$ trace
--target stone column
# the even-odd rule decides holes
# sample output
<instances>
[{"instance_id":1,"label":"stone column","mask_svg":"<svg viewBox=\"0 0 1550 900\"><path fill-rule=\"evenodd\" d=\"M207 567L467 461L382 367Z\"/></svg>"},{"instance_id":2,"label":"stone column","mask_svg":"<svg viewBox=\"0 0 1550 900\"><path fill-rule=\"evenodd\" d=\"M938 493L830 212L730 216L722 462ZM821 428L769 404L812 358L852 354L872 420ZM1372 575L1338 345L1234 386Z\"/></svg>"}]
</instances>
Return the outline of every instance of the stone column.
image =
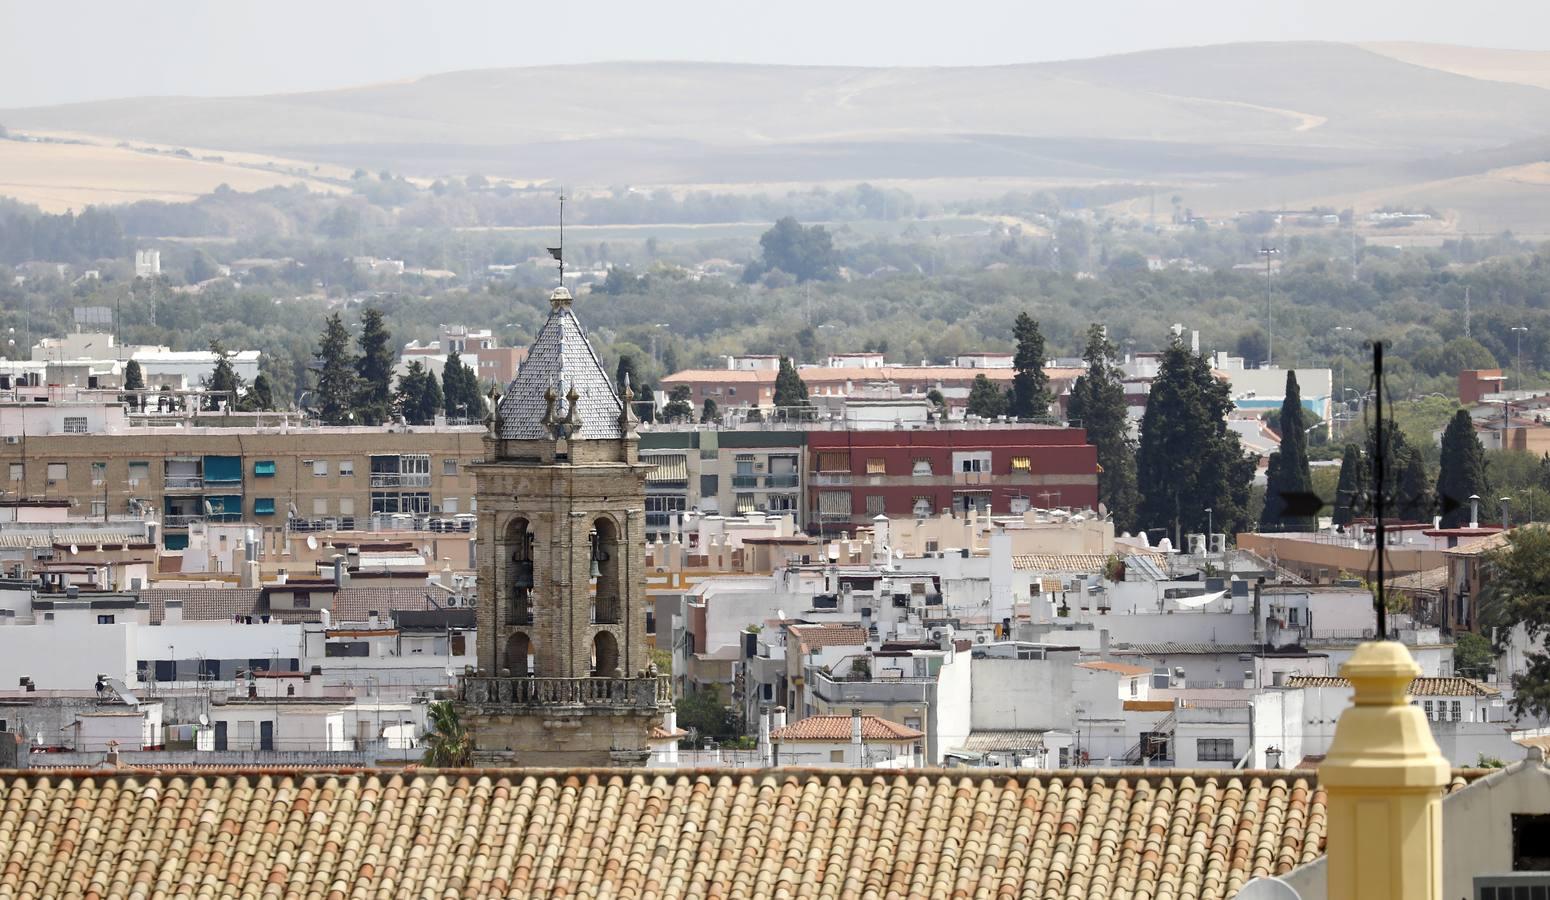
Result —
<instances>
[{"instance_id":1,"label":"stone column","mask_svg":"<svg viewBox=\"0 0 1550 900\"><path fill-rule=\"evenodd\" d=\"M1319 769L1319 780L1327 792L1328 840L1328 898L1336 900L1442 900L1441 813L1442 788L1450 778L1450 766L1440 752L1421 709L1408 703L1405 691L1421 670L1401 643L1382 641L1362 644L1340 670L1354 687L1353 705L1341 715L1328 754Z\"/></svg>"}]
</instances>

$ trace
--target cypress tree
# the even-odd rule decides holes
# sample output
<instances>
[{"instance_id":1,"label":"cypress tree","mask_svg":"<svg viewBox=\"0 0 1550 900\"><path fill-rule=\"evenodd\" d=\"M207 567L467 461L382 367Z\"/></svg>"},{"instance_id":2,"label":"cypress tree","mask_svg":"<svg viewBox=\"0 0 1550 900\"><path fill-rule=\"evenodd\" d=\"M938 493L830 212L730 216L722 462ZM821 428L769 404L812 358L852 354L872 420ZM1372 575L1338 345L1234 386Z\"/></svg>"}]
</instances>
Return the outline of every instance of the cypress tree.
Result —
<instances>
[{"instance_id":1,"label":"cypress tree","mask_svg":"<svg viewBox=\"0 0 1550 900\"><path fill-rule=\"evenodd\" d=\"M132 359L126 364L124 378L124 389L129 390L143 390L145 385L142 368L138 362Z\"/></svg>"},{"instance_id":2,"label":"cypress tree","mask_svg":"<svg viewBox=\"0 0 1550 900\"><path fill-rule=\"evenodd\" d=\"M1334 504L1333 524L1343 527L1349 526L1357 515L1365 510L1367 483L1367 464L1356 444L1347 444L1344 449Z\"/></svg>"},{"instance_id":3,"label":"cypress tree","mask_svg":"<svg viewBox=\"0 0 1550 900\"><path fill-rule=\"evenodd\" d=\"M1067 417L1085 428L1088 442L1096 447L1099 470L1099 498L1120 533L1133 530L1139 501L1136 484L1136 445L1131 435L1121 371L1115 366L1116 348L1108 341L1102 325L1090 325L1084 356L1087 371L1074 382L1067 405Z\"/></svg>"},{"instance_id":4,"label":"cypress tree","mask_svg":"<svg viewBox=\"0 0 1550 900\"><path fill-rule=\"evenodd\" d=\"M1048 387L1048 378L1043 368L1045 353L1045 341L1038 322L1024 312L1017 316L1013 329L1016 342L1016 351L1013 362L1015 372L1009 399L1009 414L1018 418L1032 418L1046 415L1052 399Z\"/></svg>"},{"instance_id":5,"label":"cypress tree","mask_svg":"<svg viewBox=\"0 0 1550 900\"><path fill-rule=\"evenodd\" d=\"M1486 471L1484 451L1477 437L1470 414L1464 410L1459 410L1450 421L1442 437L1440 465L1435 494L1442 518L1443 527L1450 528L1468 525L1470 513L1469 496L1474 495L1489 498L1491 491Z\"/></svg>"},{"instance_id":6,"label":"cypress tree","mask_svg":"<svg viewBox=\"0 0 1550 900\"><path fill-rule=\"evenodd\" d=\"M1401 520L1413 522L1428 522L1432 516L1434 505L1424 461L1419 450L1407 447L1399 459L1397 504L1395 512Z\"/></svg>"},{"instance_id":7,"label":"cypress tree","mask_svg":"<svg viewBox=\"0 0 1550 900\"><path fill-rule=\"evenodd\" d=\"M381 312L373 308L367 308L362 315L362 330L359 340L360 355L356 358L357 392L355 403L357 418L366 424L377 425L388 421L392 413L393 400L392 383L395 356L389 344L390 336L385 326Z\"/></svg>"},{"instance_id":8,"label":"cypress tree","mask_svg":"<svg viewBox=\"0 0 1550 900\"><path fill-rule=\"evenodd\" d=\"M1228 386L1214 376L1204 356L1192 353L1176 337L1163 355L1158 374L1153 380L1142 424L1137 461L1137 482L1141 497L1138 518L1140 528L1167 531L1170 538L1180 541L1185 533L1207 532L1209 519L1224 532L1245 530L1247 500L1256 460L1243 454L1236 433L1227 428L1226 417L1232 405Z\"/></svg>"},{"instance_id":9,"label":"cypress tree","mask_svg":"<svg viewBox=\"0 0 1550 900\"><path fill-rule=\"evenodd\" d=\"M347 330L337 312L328 317L317 351L316 390L315 408L324 424L341 425L349 423L356 392L356 373Z\"/></svg>"},{"instance_id":10,"label":"cypress tree","mask_svg":"<svg viewBox=\"0 0 1550 900\"><path fill-rule=\"evenodd\" d=\"M1284 398L1279 419L1281 435L1280 450L1270 456L1264 509L1259 525L1262 531L1313 531L1317 520L1312 516L1287 514L1288 498L1312 495L1312 481L1307 458L1305 425L1299 387L1294 372L1288 371Z\"/></svg>"},{"instance_id":11,"label":"cypress tree","mask_svg":"<svg viewBox=\"0 0 1550 900\"><path fill-rule=\"evenodd\" d=\"M228 354L219 340L212 340L209 345L210 351L215 355L216 359L211 375L205 383L205 388L211 396L204 398L204 408L211 410L218 409L221 402L226 402L228 410L235 410L241 385L232 365Z\"/></svg>"},{"instance_id":12,"label":"cypress tree","mask_svg":"<svg viewBox=\"0 0 1550 900\"><path fill-rule=\"evenodd\" d=\"M791 360L785 356L781 356L779 364L779 368L774 387L774 405L779 409L790 407L804 407L809 405L808 396L808 389Z\"/></svg>"}]
</instances>

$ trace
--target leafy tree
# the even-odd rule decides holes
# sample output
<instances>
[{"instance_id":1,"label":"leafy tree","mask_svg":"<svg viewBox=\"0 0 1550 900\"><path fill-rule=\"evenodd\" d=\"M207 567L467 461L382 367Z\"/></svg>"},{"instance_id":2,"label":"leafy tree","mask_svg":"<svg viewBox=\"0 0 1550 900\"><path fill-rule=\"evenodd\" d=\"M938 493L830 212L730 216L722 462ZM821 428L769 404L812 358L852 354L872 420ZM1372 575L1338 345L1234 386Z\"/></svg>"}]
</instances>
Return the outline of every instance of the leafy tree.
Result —
<instances>
[{"instance_id":1,"label":"leafy tree","mask_svg":"<svg viewBox=\"0 0 1550 900\"><path fill-rule=\"evenodd\" d=\"M273 390L270 380L266 374L260 373L255 378L244 399L243 409L250 411L268 411L274 409Z\"/></svg>"},{"instance_id":2,"label":"leafy tree","mask_svg":"<svg viewBox=\"0 0 1550 900\"><path fill-rule=\"evenodd\" d=\"M1299 387L1294 372L1288 370L1284 398L1279 417L1281 440L1279 451L1271 455L1267 474L1266 499L1259 526L1262 531L1313 531L1317 525L1315 515L1298 514L1291 509L1298 499L1313 496L1312 480L1307 457L1307 439Z\"/></svg>"},{"instance_id":3,"label":"leafy tree","mask_svg":"<svg viewBox=\"0 0 1550 900\"><path fill-rule=\"evenodd\" d=\"M442 376L442 393L445 412L450 418L465 418L477 421L484 416L484 401L477 376L471 367L462 362L461 355L455 350L448 354Z\"/></svg>"},{"instance_id":4,"label":"leafy tree","mask_svg":"<svg viewBox=\"0 0 1550 900\"><path fill-rule=\"evenodd\" d=\"M1268 341L1262 331L1256 329L1242 334L1237 339L1236 347L1237 355L1243 358L1245 367L1256 368L1262 364L1268 354Z\"/></svg>"},{"instance_id":5,"label":"leafy tree","mask_svg":"<svg viewBox=\"0 0 1550 900\"><path fill-rule=\"evenodd\" d=\"M399 409L407 422L413 425L424 425L433 423L445 406L441 388L434 373L426 370L420 361L416 360L410 363L405 374L399 377L396 401Z\"/></svg>"},{"instance_id":6,"label":"leafy tree","mask_svg":"<svg viewBox=\"0 0 1550 900\"><path fill-rule=\"evenodd\" d=\"M339 425L349 424L356 396L357 376L348 333L337 311L328 318L317 351L317 369L315 374L316 396L314 406L324 424Z\"/></svg>"},{"instance_id":7,"label":"leafy tree","mask_svg":"<svg viewBox=\"0 0 1550 900\"><path fill-rule=\"evenodd\" d=\"M1007 398L1005 393L989 380L987 376L982 373L975 376L967 402L967 414L990 419L1006 414Z\"/></svg>"},{"instance_id":8,"label":"leafy tree","mask_svg":"<svg viewBox=\"0 0 1550 900\"><path fill-rule=\"evenodd\" d=\"M1357 515L1365 510L1367 486L1367 464L1356 444L1346 444L1342 458L1334 503L1333 524L1343 527L1349 526Z\"/></svg>"},{"instance_id":9,"label":"leafy tree","mask_svg":"<svg viewBox=\"0 0 1550 900\"><path fill-rule=\"evenodd\" d=\"M1457 673L1478 678L1483 677L1485 671L1494 667L1495 656L1489 640L1482 636L1471 632L1460 632L1455 635L1454 668Z\"/></svg>"},{"instance_id":10,"label":"leafy tree","mask_svg":"<svg viewBox=\"0 0 1550 900\"><path fill-rule=\"evenodd\" d=\"M425 737L426 751L423 758L425 765L438 768L459 768L468 766L471 761L474 748L473 738L461 721L456 708L451 701L440 701L431 704L428 709L429 729Z\"/></svg>"},{"instance_id":11,"label":"leafy tree","mask_svg":"<svg viewBox=\"0 0 1550 900\"><path fill-rule=\"evenodd\" d=\"M636 275L617 266L611 266L608 271L603 283L595 288L598 292L614 296L626 294L637 294L645 291L647 284L647 279Z\"/></svg>"},{"instance_id":12,"label":"leafy tree","mask_svg":"<svg viewBox=\"0 0 1550 900\"><path fill-rule=\"evenodd\" d=\"M1440 508L1443 528L1455 528L1468 524L1470 515L1470 496L1491 497L1491 488L1487 478L1484 450L1476 435L1472 418L1466 410L1459 410L1448 424L1441 439L1441 460L1436 486L1436 498Z\"/></svg>"},{"instance_id":13,"label":"leafy tree","mask_svg":"<svg viewBox=\"0 0 1550 900\"><path fill-rule=\"evenodd\" d=\"M738 737L741 732L736 714L723 701L718 687L710 686L679 698L676 702L678 724L696 734L700 739L713 738L724 740Z\"/></svg>"},{"instance_id":14,"label":"leafy tree","mask_svg":"<svg viewBox=\"0 0 1550 900\"><path fill-rule=\"evenodd\" d=\"M662 411L664 421L671 422L679 422L692 421L694 413L693 405L690 401L691 389L687 384L675 386L669 393L669 399Z\"/></svg>"},{"instance_id":15,"label":"leafy tree","mask_svg":"<svg viewBox=\"0 0 1550 900\"><path fill-rule=\"evenodd\" d=\"M1119 531L1133 531L1139 499L1136 484L1136 445L1130 433L1126 399L1114 345L1108 341L1102 325L1093 324L1089 327L1084 359L1086 370L1073 384L1067 404L1067 416L1074 422L1079 421L1086 432L1088 441L1096 447L1099 469L1099 498Z\"/></svg>"},{"instance_id":16,"label":"leafy tree","mask_svg":"<svg viewBox=\"0 0 1550 900\"><path fill-rule=\"evenodd\" d=\"M227 408L233 410L237 409L241 383L230 361L230 356L219 340L210 340L209 351L217 357L212 372L204 385L207 395L204 399L204 408L208 410L220 409L220 403L225 403Z\"/></svg>"},{"instance_id":17,"label":"leafy tree","mask_svg":"<svg viewBox=\"0 0 1550 900\"><path fill-rule=\"evenodd\" d=\"M1013 330L1016 343L1016 351L1013 362L1015 372L1009 398L1009 414L1018 418L1031 418L1046 415L1052 400L1048 387L1048 378L1043 368L1045 353L1045 341L1038 322L1024 312L1017 315Z\"/></svg>"},{"instance_id":18,"label":"leafy tree","mask_svg":"<svg viewBox=\"0 0 1550 900\"><path fill-rule=\"evenodd\" d=\"M1484 559L1486 582L1480 598L1480 624L1495 629L1500 642L1516 627L1522 626L1530 647L1525 670L1512 676L1514 692L1513 708L1519 715L1550 716L1550 656L1544 645L1544 637L1550 630L1550 529L1532 525L1509 531L1505 543L1487 552Z\"/></svg>"},{"instance_id":19,"label":"leafy tree","mask_svg":"<svg viewBox=\"0 0 1550 900\"><path fill-rule=\"evenodd\" d=\"M355 407L358 420L365 424L376 425L389 421L392 414L393 399L392 384L395 356L389 343L390 335L385 326L381 312L374 308L366 308L362 316L362 329L358 342L360 352L355 361L357 379Z\"/></svg>"},{"instance_id":20,"label":"leafy tree","mask_svg":"<svg viewBox=\"0 0 1550 900\"><path fill-rule=\"evenodd\" d=\"M138 362L132 359L125 366L124 385L125 390L145 390L145 383L142 368Z\"/></svg>"},{"instance_id":21,"label":"leafy tree","mask_svg":"<svg viewBox=\"0 0 1550 900\"><path fill-rule=\"evenodd\" d=\"M931 388L926 395L926 399L936 407L938 412L945 415L947 410L945 397L938 388Z\"/></svg>"},{"instance_id":22,"label":"leafy tree","mask_svg":"<svg viewBox=\"0 0 1550 900\"><path fill-rule=\"evenodd\" d=\"M711 398L707 397L704 401L702 408L700 420L701 423L715 423L719 421L719 409L715 400Z\"/></svg>"},{"instance_id":23,"label":"leafy tree","mask_svg":"<svg viewBox=\"0 0 1550 900\"><path fill-rule=\"evenodd\" d=\"M804 407L810 405L808 398L808 389L789 357L781 356L774 388L774 405L779 409L791 407Z\"/></svg>"},{"instance_id":24,"label":"leafy tree","mask_svg":"<svg viewBox=\"0 0 1550 900\"><path fill-rule=\"evenodd\" d=\"M775 225L760 237L763 266L750 266L744 275L745 281L755 281L771 270L780 270L792 276L799 282L832 277L835 264L835 256L832 237L822 225L804 227L793 217L787 216L778 220Z\"/></svg>"},{"instance_id":25,"label":"leafy tree","mask_svg":"<svg viewBox=\"0 0 1550 900\"><path fill-rule=\"evenodd\" d=\"M1216 378L1204 357L1191 351L1176 337L1163 355L1157 376L1153 380L1142 424L1137 461L1137 481L1141 497L1138 518L1141 529L1169 531L1177 542L1183 534L1208 531L1208 508L1211 522L1229 533L1244 529L1255 460L1243 454L1236 433L1227 428L1226 417L1232 405L1227 385Z\"/></svg>"}]
</instances>

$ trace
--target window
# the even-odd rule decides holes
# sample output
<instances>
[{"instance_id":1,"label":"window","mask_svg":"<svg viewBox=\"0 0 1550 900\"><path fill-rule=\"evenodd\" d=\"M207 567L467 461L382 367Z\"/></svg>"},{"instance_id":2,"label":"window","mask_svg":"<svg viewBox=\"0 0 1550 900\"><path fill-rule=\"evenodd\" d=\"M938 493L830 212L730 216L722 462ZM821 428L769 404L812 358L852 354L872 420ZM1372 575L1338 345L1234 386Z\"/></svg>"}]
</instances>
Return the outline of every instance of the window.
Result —
<instances>
[{"instance_id":1,"label":"window","mask_svg":"<svg viewBox=\"0 0 1550 900\"><path fill-rule=\"evenodd\" d=\"M92 485L101 485L105 482L107 475L107 466L106 462L91 462L90 467Z\"/></svg>"},{"instance_id":2,"label":"window","mask_svg":"<svg viewBox=\"0 0 1550 900\"><path fill-rule=\"evenodd\" d=\"M1015 473L1018 472L1027 472L1031 471L1031 461L1029 457L1021 456L1017 457L1013 457L1011 461L1011 471Z\"/></svg>"},{"instance_id":3,"label":"window","mask_svg":"<svg viewBox=\"0 0 1550 900\"><path fill-rule=\"evenodd\" d=\"M127 477L132 482L148 480L150 470L149 463L145 461L132 461L127 464Z\"/></svg>"},{"instance_id":4,"label":"window","mask_svg":"<svg viewBox=\"0 0 1550 900\"><path fill-rule=\"evenodd\" d=\"M885 497L882 495L868 495L865 497L866 513L873 516L880 515L885 513Z\"/></svg>"},{"instance_id":5,"label":"window","mask_svg":"<svg viewBox=\"0 0 1550 900\"><path fill-rule=\"evenodd\" d=\"M1071 748L1068 746L1062 746L1058 748L1058 767L1063 770L1070 767L1071 759Z\"/></svg>"},{"instance_id":6,"label":"window","mask_svg":"<svg viewBox=\"0 0 1550 900\"><path fill-rule=\"evenodd\" d=\"M327 498L318 497L313 499L313 515L318 516L326 516L328 512L328 502Z\"/></svg>"},{"instance_id":7,"label":"window","mask_svg":"<svg viewBox=\"0 0 1550 900\"><path fill-rule=\"evenodd\" d=\"M311 463L314 476L327 476L329 472L328 460L315 460Z\"/></svg>"},{"instance_id":8,"label":"window","mask_svg":"<svg viewBox=\"0 0 1550 900\"><path fill-rule=\"evenodd\" d=\"M918 518L925 518L931 516L933 508L931 497L918 496L913 499L912 510L913 515Z\"/></svg>"},{"instance_id":9,"label":"window","mask_svg":"<svg viewBox=\"0 0 1550 900\"><path fill-rule=\"evenodd\" d=\"M1300 611L1298 607L1288 607L1288 624L1291 626L1299 626Z\"/></svg>"},{"instance_id":10,"label":"window","mask_svg":"<svg viewBox=\"0 0 1550 900\"><path fill-rule=\"evenodd\" d=\"M867 459L866 472L869 475L887 475L886 458L873 457Z\"/></svg>"},{"instance_id":11,"label":"window","mask_svg":"<svg viewBox=\"0 0 1550 900\"><path fill-rule=\"evenodd\" d=\"M275 502L274 498L255 498L254 503L253 511L255 515L273 515L275 512Z\"/></svg>"},{"instance_id":12,"label":"window","mask_svg":"<svg viewBox=\"0 0 1550 900\"><path fill-rule=\"evenodd\" d=\"M353 460L349 459L339 461L339 475L342 477L348 477L353 476Z\"/></svg>"},{"instance_id":13,"label":"window","mask_svg":"<svg viewBox=\"0 0 1550 900\"><path fill-rule=\"evenodd\" d=\"M102 500L93 500L91 503L91 516L95 518L106 517L106 501Z\"/></svg>"},{"instance_id":14,"label":"window","mask_svg":"<svg viewBox=\"0 0 1550 900\"><path fill-rule=\"evenodd\" d=\"M441 506L443 514L454 515L458 513L458 498L454 497L445 497L442 502Z\"/></svg>"},{"instance_id":15,"label":"window","mask_svg":"<svg viewBox=\"0 0 1550 900\"><path fill-rule=\"evenodd\" d=\"M970 459L964 459L960 460L961 467L960 471L966 473L977 473L982 471L982 460L975 458Z\"/></svg>"},{"instance_id":16,"label":"window","mask_svg":"<svg viewBox=\"0 0 1550 900\"><path fill-rule=\"evenodd\" d=\"M826 451L818 453L818 468L820 472L833 472L846 473L850 472L849 454L845 452Z\"/></svg>"},{"instance_id":17,"label":"window","mask_svg":"<svg viewBox=\"0 0 1550 900\"><path fill-rule=\"evenodd\" d=\"M1544 871L1550 868L1550 815L1517 813L1511 815L1513 843L1513 871Z\"/></svg>"},{"instance_id":18,"label":"window","mask_svg":"<svg viewBox=\"0 0 1550 900\"><path fill-rule=\"evenodd\" d=\"M1139 682L1138 678L1132 677L1129 681L1130 697L1137 697L1139 692Z\"/></svg>"},{"instance_id":19,"label":"window","mask_svg":"<svg viewBox=\"0 0 1550 900\"><path fill-rule=\"evenodd\" d=\"M443 476L449 476L454 477L458 475L458 460L455 458L443 458L442 471Z\"/></svg>"},{"instance_id":20,"label":"window","mask_svg":"<svg viewBox=\"0 0 1550 900\"><path fill-rule=\"evenodd\" d=\"M1426 719L1429 721L1436 721L1437 719L1434 710L1434 703L1430 700L1426 700L1423 705Z\"/></svg>"},{"instance_id":21,"label":"window","mask_svg":"<svg viewBox=\"0 0 1550 900\"><path fill-rule=\"evenodd\" d=\"M116 618L111 613L106 615L97 615L97 624L114 624Z\"/></svg>"},{"instance_id":22,"label":"window","mask_svg":"<svg viewBox=\"0 0 1550 900\"><path fill-rule=\"evenodd\" d=\"M754 475L755 470L755 459L753 455L745 454L741 454L736 457L735 462L735 474L742 476Z\"/></svg>"},{"instance_id":23,"label":"window","mask_svg":"<svg viewBox=\"0 0 1550 900\"><path fill-rule=\"evenodd\" d=\"M276 463L272 460L259 460L254 462L254 477L274 477L276 473Z\"/></svg>"},{"instance_id":24,"label":"window","mask_svg":"<svg viewBox=\"0 0 1550 900\"><path fill-rule=\"evenodd\" d=\"M355 512L353 497L340 497L338 503L339 512L341 516L353 516Z\"/></svg>"},{"instance_id":25,"label":"window","mask_svg":"<svg viewBox=\"0 0 1550 900\"><path fill-rule=\"evenodd\" d=\"M912 476L930 476L934 473L929 459L922 458L918 458L913 461Z\"/></svg>"},{"instance_id":26,"label":"window","mask_svg":"<svg viewBox=\"0 0 1550 900\"><path fill-rule=\"evenodd\" d=\"M719 494L719 476L714 474L700 476L700 493L702 498L709 498L713 500Z\"/></svg>"},{"instance_id":27,"label":"window","mask_svg":"<svg viewBox=\"0 0 1550 900\"><path fill-rule=\"evenodd\" d=\"M65 481L68 476L67 463L49 463L47 469L47 475L48 481L52 482Z\"/></svg>"},{"instance_id":28,"label":"window","mask_svg":"<svg viewBox=\"0 0 1550 900\"><path fill-rule=\"evenodd\" d=\"M819 494L819 514L829 516L841 516L848 517L851 512L851 497L849 491L824 491Z\"/></svg>"},{"instance_id":29,"label":"window","mask_svg":"<svg viewBox=\"0 0 1550 900\"><path fill-rule=\"evenodd\" d=\"M830 750L830 763L842 763L845 761L844 756L844 750Z\"/></svg>"},{"instance_id":30,"label":"window","mask_svg":"<svg viewBox=\"0 0 1550 900\"><path fill-rule=\"evenodd\" d=\"M1449 721L1456 722L1461 721L1461 710L1462 706L1461 701L1455 700L1450 702L1450 711Z\"/></svg>"},{"instance_id":31,"label":"window","mask_svg":"<svg viewBox=\"0 0 1550 900\"><path fill-rule=\"evenodd\" d=\"M63 420L63 431L66 433L87 433L88 429L87 424L87 418L83 416L66 416Z\"/></svg>"},{"instance_id":32,"label":"window","mask_svg":"<svg viewBox=\"0 0 1550 900\"><path fill-rule=\"evenodd\" d=\"M25 467L23 463L9 463L9 480L14 481L23 481L25 477Z\"/></svg>"},{"instance_id":33,"label":"window","mask_svg":"<svg viewBox=\"0 0 1550 900\"><path fill-rule=\"evenodd\" d=\"M1203 739L1197 739L1197 759L1202 762L1232 762L1236 761L1232 739Z\"/></svg>"}]
</instances>

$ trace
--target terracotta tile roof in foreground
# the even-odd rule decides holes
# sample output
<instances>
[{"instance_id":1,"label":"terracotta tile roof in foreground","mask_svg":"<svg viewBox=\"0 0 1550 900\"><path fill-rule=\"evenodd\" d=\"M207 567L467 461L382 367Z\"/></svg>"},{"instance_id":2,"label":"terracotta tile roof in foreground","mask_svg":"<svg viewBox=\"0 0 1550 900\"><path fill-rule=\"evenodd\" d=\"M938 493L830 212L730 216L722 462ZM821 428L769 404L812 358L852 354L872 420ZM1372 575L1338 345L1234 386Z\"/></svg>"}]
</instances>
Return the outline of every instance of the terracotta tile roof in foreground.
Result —
<instances>
[{"instance_id":1,"label":"terracotta tile roof in foreground","mask_svg":"<svg viewBox=\"0 0 1550 900\"><path fill-rule=\"evenodd\" d=\"M906 897L1229 897L1251 877L1282 873L1323 853L1326 803L1313 772L1148 770L992 774L950 770L852 772L779 769L766 771L528 770L297 773L275 770L199 775L96 771L0 774L0 896L273 896Z\"/></svg>"}]
</instances>

